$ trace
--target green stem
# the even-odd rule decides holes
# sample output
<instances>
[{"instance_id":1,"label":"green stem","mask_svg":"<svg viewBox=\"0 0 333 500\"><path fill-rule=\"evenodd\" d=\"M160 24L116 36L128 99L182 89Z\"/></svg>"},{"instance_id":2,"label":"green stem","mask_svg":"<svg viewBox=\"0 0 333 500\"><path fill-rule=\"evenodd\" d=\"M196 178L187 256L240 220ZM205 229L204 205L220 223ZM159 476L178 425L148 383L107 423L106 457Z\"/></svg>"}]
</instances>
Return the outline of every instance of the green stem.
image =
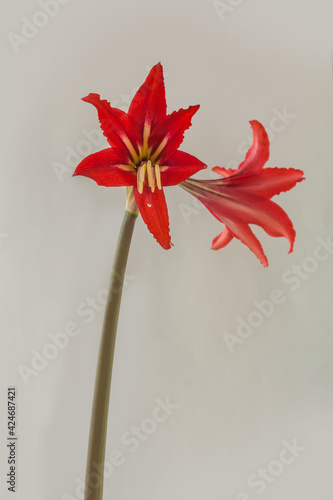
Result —
<instances>
[{"instance_id":1,"label":"green stem","mask_svg":"<svg viewBox=\"0 0 333 500\"><path fill-rule=\"evenodd\" d=\"M118 320L125 272L132 235L137 214L131 211L126 211L120 231L112 270L101 338L95 384L91 420L87 462L84 500L103 500L103 479L108 415L112 369Z\"/></svg>"}]
</instances>

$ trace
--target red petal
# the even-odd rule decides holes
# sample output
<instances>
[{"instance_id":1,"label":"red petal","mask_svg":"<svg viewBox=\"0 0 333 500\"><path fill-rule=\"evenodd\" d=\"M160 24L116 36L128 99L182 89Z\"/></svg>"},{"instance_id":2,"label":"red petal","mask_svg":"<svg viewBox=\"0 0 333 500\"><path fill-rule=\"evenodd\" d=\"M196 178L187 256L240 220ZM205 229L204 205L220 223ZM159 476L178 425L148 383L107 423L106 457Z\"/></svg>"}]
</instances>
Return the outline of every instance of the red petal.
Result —
<instances>
[{"instance_id":1,"label":"red petal","mask_svg":"<svg viewBox=\"0 0 333 500\"><path fill-rule=\"evenodd\" d=\"M259 175L235 177L231 179L226 179L226 182L230 182L230 186L240 187L244 191L252 191L252 192L265 197L270 198L282 192L288 191L295 186L297 182L304 180L304 173L300 170L289 168L277 168L269 168L263 169Z\"/></svg>"},{"instance_id":2,"label":"red petal","mask_svg":"<svg viewBox=\"0 0 333 500\"><path fill-rule=\"evenodd\" d=\"M145 123L149 126L151 130L158 122L166 117L166 106L165 91L162 66L159 62L151 70L142 86L139 89L135 95L130 105L128 112L129 116L138 124L140 132L143 133Z\"/></svg>"},{"instance_id":3,"label":"red petal","mask_svg":"<svg viewBox=\"0 0 333 500\"><path fill-rule=\"evenodd\" d=\"M291 221L286 213L280 206L268 199L239 190L233 190L232 195L228 191L228 196L223 197L216 203L215 197L211 208L211 203L205 200L204 204L210 207L216 216L230 228L235 235L234 229L225 220L233 221L239 224L255 224L260 226L270 235L276 237L286 237L290 244L290 253L292 250L295 237L295 231Z\"/></svg>"},{"instance_id":4,"label":"red petal","mask_svg":"<svg viewBox=\"0 0 333 500\"><path fill-rule=\"evenodd\" d=\"M149 187L145 186L142 194L139 193L136 186L134 186L134 195L141 215L149 230L153 235L159 244L165 249L171 248L171 238L169 232L169 222L168 211L163 190L156 189L153 194Z\"/></svg>"},{"instance_id":5,"label":"red petal","mask_svg":"<svg viewBox=\"0 0 333 500\"><path fill-rule=\"evenodd\" d=\"M213 171L222 175L222 176L227 178L231 176L249 175L260 173L265 164L269 158L269 140L265 129L261 123L255 120L250 122L253 133L253 144L247 153L244 161L239 165L238 169L235 170L218 167L213 168Z\"/></svg>"},{"instance_id":6,"label":"red petal","mask_svg":"<svg viewBox=\"0 0 333 500\"><path fill-rule=\"evenodd\" d=\"M270 235L276 237L286 237L290 244L290 253L292 250L295 237L295 232L292 223L287 215L280 206L270 200L252 193L236 188L231 188L227 186L221 187L222 182L214 181L191 181L184 182L181 186L201 201L215 217L226 225L234 236L238 238L250 248L260 259L265 266L265 258L260 244L248 226L248 224L255 224L260 226ZM214 245L218 244L218 240L215 240Z\"/></svg>"},{"instance_id":7,"label":"red petal","mask_svg":"<svg viewBox=\"0 0 333 500\"><path fill-rule=\"evenodd\" d=\"M234 224L233 222L232 227L232 232L229 228L225 228L230 232L228 233L232 235L238 239L250 249L257 257L263 265L264 267L268 267L268 261L263 251L261 244L247 224L240 223ZM226 245L218 246L219 239L223 234L214 239L212 247L216 250Z\"/></svg>"},{"instance_id":8,"label":"red petal","mask_svg":"<svg viewBox=\"0 0 333 500\"><path fill-rule=\"evenodd\" d=\"M101 100L99 94L90 94L81 100L92 104L96 107L101 127L109 143L114 149L122 161L124 161L124 156L136 162L137 160L138 147L141 143L141 139L137 125L128 114L121 110L113 107L105 100Z\"/></svg>"},{"instance_id":9,"label":"red petal","mask_svg":"<svg viewBox=\"0 0 333 500\"><path fill-rule=\"evenodd\" d=\"M215 237L212 243L212 249L217 250L223 248L233 239L233 235L231 231L230 231L226 226L224 230L219 236Z\"/></svg>"},{"instance_id":10,"label":"red petal","mask_svg":"<svg viewBox=\"0 0 333 500\"><path fill-rule=\"evenodd\" d=\"M224 223L226 227L222 233L213 239L212 244L212 249L217 250L224 247L235 237L248 247L257 257L265 268L268 266L268 261L263 251L261 244L252 231L247 223L227 217L225 214L221 215L221 208L220 204L209 203L209 205L205 202L200 197L196 196L206 207L216 219Z\"/></svg>"},{"instance_id":11,"label":"red petal","mask_svg":"<svg viewBox=\"0 0 333 500\"><path fill-rule=\"evenodd\" d=\"M153 161L161 165L166 164L168 160L176 151L178 149L184 138L184 133L191 125L191 120L193 116L199 108L201 106L197 105L195 106L190 106L187 110L181 109L169 115L163 120L159 122L153 130L149 140L149 147L152 151L150 156Z\"/></svg>"},{"instance_id":12,"label":"red petal","mask_svg":"<svg viewBox=\"0 0 333 500\"><path fill-rule=\"evenodd\" d=\"M209 210L215 217L226 225L225 229L222 233L213 239L212 244L212 249L216 250L220 249L224 247L235 237L248 247L257 257L263 265L264 267L268 267L268 261L261 244L254 234L250 228L248 224L242 222L229 219L224 216L220 219L216 212Z\"/></svg>"},{"instance_id":13,"label":"red petal","mask_svg":"<svg viewBox=\"0 0 333 500\"><path fill-rule=\"evenodd\" d=\"M256 203L256 208L257 214L255 218L259 221L254 223L260 225L268 235L275 237L284 237L289 240L290 247L288 253L292 253L293 249L296 233L291 220L285 211L278 205L272 201L263 198L261 203Z\"/></svg>"},{"instance_id":14,"label":"red petal","mask_svg":"<svg viewBox=\"0 0 333 500\"><path fill-rule=\"evenodd\" d=\"M99 185L110 187L113 186L128 186L133 185L136 180L136 174L123 169L120 164L118 155L110 148L98 152L90 155L83 160L81 162L77 167L73 175L80 175L88 177L94 180Z\"/></svg>"},{"instance_id":15,"label":"red petal","mask_svg":"<svg viewBox=\"0 0 333 500\"><path fill-rule=\"evenodd\" d=\"M161 177L162 185L165 186L175 185L183 181L200 170L206 168L206 165L195 157L187 153L180 151L176 151L172 157L168 160L168 164L167 169L161 172Z\"/></svg>"}]
</instances>

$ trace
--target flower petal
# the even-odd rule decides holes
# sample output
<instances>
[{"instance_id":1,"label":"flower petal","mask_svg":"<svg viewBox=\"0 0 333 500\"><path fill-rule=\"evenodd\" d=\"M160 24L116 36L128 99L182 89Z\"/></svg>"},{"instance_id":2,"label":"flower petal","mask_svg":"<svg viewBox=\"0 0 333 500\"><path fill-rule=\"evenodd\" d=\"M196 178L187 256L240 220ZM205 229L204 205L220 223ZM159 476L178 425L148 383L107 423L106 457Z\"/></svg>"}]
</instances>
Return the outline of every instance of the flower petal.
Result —
<instances>
[{"instance_id":1,"label":"flower petal","mask_svg":"<svg viewBox=\"0 0 333 500\"><path fill-rule=\"evenodd\" d=\"M296 233L291 220L287 214L279 205L272 201L262 198L261 202L256 202L256 216L251 215L249 220L253 220L253 223L261 226L268 235L275 237L284 237L289 241L290 247L288 253L291 253L293 250Z\"/></svg>"},{"instance_id":2,"label":"flower petal","mask_svg":"<svg viewBox=\"0 0 333 500\"><path fill-rule=\"evenodd\" d=\"M179 185L185 189L202 202L206 207L215 217L226 225L235 237L239 239L251 249L265 265L266 259L264 255L260 244L248 226L250 224L255 224L263 228L269 236L280 237L286 237L290 244L289 254L293 249L295 237L295 231L291 221L288 216L280 206L268 199L258 195L245 191L240 188L230 188L230 186L223 186L223 181L203 181L190 179ZM216 246L220 240L216 240L214 244Z\"/></svg>"},{"instance_id":3,"label":"flower petal","mask_svg":"<svg viewBox=\"0 0 333 500\"><path fill-rule=\"evenodd\" d=\"M183 181L200 170L206 168L205 164L195 157L187 153L177 150L173 155L168 161L167 168L166 166L164 171L161 165L161 177L162 185L165 186L175 185Z\"/></svg>"},{"instance_id":4,"label":"flower petal","mask_svg":"<svg viewBox=\"0 0 333 500\"><path fill-rule=\"evenodd\" d=\"M221 218L221 213L218 207L213 208L213 205L209 208L205 202L204 204L214 217L225 224L225 230L212 240L212 250L218 250L225 247L234 237L238 239L250 249L257 257L265 268L268 266L268 261L261 244L250 228L248 224L241 221L228 218L224 214Z\"/></svg>"},{"instance_id":5,"label":"flower petal","mask_svg":"<svg viewBox=\"0 0 333 500\"><path fill-rule=\"evenodd\" d=\"M199 199L214 217L225 224L225 228L223 232L213 239L212 244L212 249L217 250L224 247L235 237L248 247L257 257L264 266L264 267L268 267L268 260L264 253L261 245L259 241L253 233L248 224L241 219L233 217L233 215L224 210L224 202L219 195L211 195L209 197L202 197L193 191L189 191L198 199ZM185 182L181 187L184 187Z\"/></svg>"},{"instance_id":6,"label":"flower petal","mask_svg":"<svg viewBox=\"0 0 333 500\"><path fill-rule=\"evenodd\" d=\"M227 195L220 198L213 197L211 201L203 201L204 204L210 208L217 218L223 222L235 233L233 229L227 221L233 221L239 224L255 224L263 228L270 236L287 238L290 244L289 254L292 251L295 238L295 231L291 221L286 213L280 206L268 199L257 195L239 190L234 190Z\"/></svg>"},{"instance_id":7,"label":"flower petal","mask_svg":"<svg viewBox=\"0 0 333 500\"><path fill-rule=\"evenodd\" d=\"M224 180L231 186L236 187L241 185L241 189L244 191L252 191L252 192L265 197L270 198L283 192L289 191L291 189L295 186L297 182L304 180L304 172L297 169L277 168L264 168L259 175L244 177L236 177Z\"/></svg>"},{"instance_id":8,"label":"flower petal","mask_svg":"<svg viewBox=\"0 0 333 500\"><path fill-rule=\"evenodd\" d=\"M224 232L213 240L212 247L215 251L225 246L231 240L233 236L240 240L244 244L254 253L263 265L264 267L268 267L268 261L266 256L263 251L261 244L252 231L248 225L243 223L232 223L232 232L227 226ZM225 241L223 241L223 236L226 230L228 232L225 236Z\"/></svg>"},{"instance_id":9,"label":"flower petal","mask_svg":"<svg viewBox=\"0 0 333 500\"><path fill-rule=\"evenodd\" d=\"M139 89L131 102L128 112L129 116L137 123L140 131L143 135L144 128L149 126L149 131L161 120L166 117L166 106L165 91L162 65L159 63L152 68L145 81Z\"/></svg>"},{"instance_id":10,"label":"flower petal","mask_svg":"<svg viewBox=\"0 0 333 500\"><path fill-rule=\"evenodd\" d=\"M229 243L231 242L234 236L227 226L225 228L221 234L214 238L212 242L212 249L217 250L225 247Z\"/></svg>"},{"instance_id":11,"label":"flower petal","mask_svg":"<svg viewBox=\"0 0 333 500\"><path fill-rule=\"evenodd\" d=\"M136 180L136 173L129 171L126 165L122 166L120 163L119 158L113 149L109 148L90 155L80 162L72 176L80 175L88 177L94 180L99 185L110 187L113 186L128 186L133 185Z\"/></svg>"},{"instance_id":12,"label":"flower petal","mask_svg":"<svg viewBox=\"0 0 333 500\"><path fill-rule=\"evenodd\" d=\"M218 167L213 168L213 171L221 175L226 178L247 175L259 174L269 158L269 140L265 129L261 123L255 120L250 121L253 133L253 144L247 153L244 161L239 165L238 169L235 170Z\"/></svg>"},{"instance_id":13,"label":"flower petal","mask_svg":"<svg viewBox=\"0 0 333 500\"><path fill-rule=\"evenodd\" d=\"M111 106L107 100L101 100L99 95L91 93L86 97L81 100L93 104L97 110L101 128L109 143L118 155L121 160L124 161L124 156L135 162L139 161L138 150L141 140L137 125L127 113L119 109L111 107Z\"/></svg>"},{"instance_id":14,"label":"flower petal","mask_svg":"<svg viewBox=\"0 0 333 500\"><path fill-rule=\"evenodd\" d=\"M171 238L169 232L169 220L168 211L164 194L163 189L156 189L153 193L149 187L145 185L142 194L139 193L136 186L134 186L134 195L141 215L149 230L153 235L159 244L165 249L171 249Z\"/></svg>"},{"instance_id":15,"label":"flower petal","mask_svg":"<svg viewBox=\"0 0 333 500\"><path fill-rule=\"evenodd\" d=\"M197 105L195 106L190 106L187 110L181 109L174 112L163 120L159 122L153 130L149 139L150 159L156 163L162 164L166 164L169 159L176 151L178 149L184 138L184 133L191 125L191 120L193 116L199 108L201 106Z\"/></svg>"}]
</instances>

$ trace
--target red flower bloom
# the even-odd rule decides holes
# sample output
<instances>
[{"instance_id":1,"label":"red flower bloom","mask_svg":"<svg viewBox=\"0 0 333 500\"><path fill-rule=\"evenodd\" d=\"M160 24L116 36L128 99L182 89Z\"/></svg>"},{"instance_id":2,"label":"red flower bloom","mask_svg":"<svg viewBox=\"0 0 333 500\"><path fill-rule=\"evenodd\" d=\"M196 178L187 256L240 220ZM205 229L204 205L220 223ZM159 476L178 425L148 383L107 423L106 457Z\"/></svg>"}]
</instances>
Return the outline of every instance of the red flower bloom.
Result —
<instances>
[{"instance_id":1,"label":"red flower bloom","mask_svg":"<svg viewBox=\"0 0 333 500\"><path fill-rule=\"evenodd\" d=\"M189 179L179 185L201 201L212 214L216 218L225 224L225 230L213 240L211 247L215 250L225 247L234 237L238 238L254 252L264 266L268 266L268 262L260 243L248 225L255 224L261 226L270 236L287 238L290 244L289 254L292 250L295 238L295 230L287 214L282 210L280 206L270 200L275 195L293 188L296 183L304 179L302 170L282 168L263 168L269 157L269 139L263 126L257 121L250 121L253 132L253 143L246 155L245 159L236 170L215 167L213 170L225 178L214 180L203 180Z\"/></svg>"},{"instance_id":2,"label":"red flower bloom","mask_svg":"<svg viewBox=\"0 0 333 500\"><path fill-rule=\"evenodd\" d=\"M169 115L166 114L166 103L162 64L157 64L151 70L145 81L134 96L127 113L110 105L106 100L101 100L99 94L90 94L82 99L96 106L101 127L111 147L86 157L76 168L74 175L82 175L94 179L99 186L133 186L135 199L142 217L148 228L163 248L169 249L171 245L168 211L162 186L176 185L207 166L192 155L178 150L183 140L185 130L190 127L192 117L200 106L190 106L187 110L182 109Z\"/></svg>"}]
</instances>

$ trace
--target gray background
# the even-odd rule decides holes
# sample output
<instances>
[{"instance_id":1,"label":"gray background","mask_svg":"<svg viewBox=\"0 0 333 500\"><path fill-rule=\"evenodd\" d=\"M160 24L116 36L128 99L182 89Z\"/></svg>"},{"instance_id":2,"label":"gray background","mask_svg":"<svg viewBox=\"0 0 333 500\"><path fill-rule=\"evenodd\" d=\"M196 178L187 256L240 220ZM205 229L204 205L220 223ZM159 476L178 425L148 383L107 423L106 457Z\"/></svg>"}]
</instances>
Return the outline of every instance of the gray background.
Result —
<instances>
[{"instance_id":1,"label":"gray background","mask_svg":"<svg viewBox=\"0 0 333 500\"><path fill-rule=\"evenodd\" d=\"M211 241L223 227L178 187L166 188L174 249L164 252L138 219L129 261L119 329L112 391L107 458L117 449L122 459L105 481L105 498L227 500L327 499L331 494L331 472L333 389L331 311L333 255L322 250L325 260L315 258L318 240L333 237L332 204L332 79L331 66L333 5L328 1L225 0L214 4L211 0L125 1L65 1L47 17L36 0L21 0L4 5L1 48L2 66L0 222L2 363L1 427L6 435L6 386L15 384L18 391L18 500L80 500L80 485L84 475L93 383L102 318L103 291L107 286L124 204L124 188L101 188L88 179L70 177L76 162L89 151L103 149L105 142L93 146L84 135L99 128L95 110L79 99L93 91L124 109L152 66L161 60L166 73L168 111L201 103L182 148L213 166L235 166L243 159L244 143L251 134L248 120L257 119L270 129L274 116L285 109L289 116L271 136L271 155L268 165L304 169L307 181L275 199L289 213L297 231L294 254L287 256L287 240L269 238L259 227L257 231L271 265L265 270L252 253L236 240L217 253L210 250ZM257 303L269 299L273 290L280 289L284 301L230 353L225 333L236 334L240 319L256 318ZM42 354L52 335L63 331L70 321L76 323L80 333L34 374L22 378L19 367L30 367L36 350ZM168 398L178 408L154 428L151 420L156 404ZM141 424L147 431L134 452L122 442L122 436ZM13 45L13 34L20 35L27 20L46 24ZM4 441L1 452L1 498L10 498L4 481L7 454ZM300 450L281 466L281 452L294 442ZM262 468L272 472L261 488L250 484ZM295 279L295 266L301 266L302 277Z\"/></svg>"}]
</instances>

